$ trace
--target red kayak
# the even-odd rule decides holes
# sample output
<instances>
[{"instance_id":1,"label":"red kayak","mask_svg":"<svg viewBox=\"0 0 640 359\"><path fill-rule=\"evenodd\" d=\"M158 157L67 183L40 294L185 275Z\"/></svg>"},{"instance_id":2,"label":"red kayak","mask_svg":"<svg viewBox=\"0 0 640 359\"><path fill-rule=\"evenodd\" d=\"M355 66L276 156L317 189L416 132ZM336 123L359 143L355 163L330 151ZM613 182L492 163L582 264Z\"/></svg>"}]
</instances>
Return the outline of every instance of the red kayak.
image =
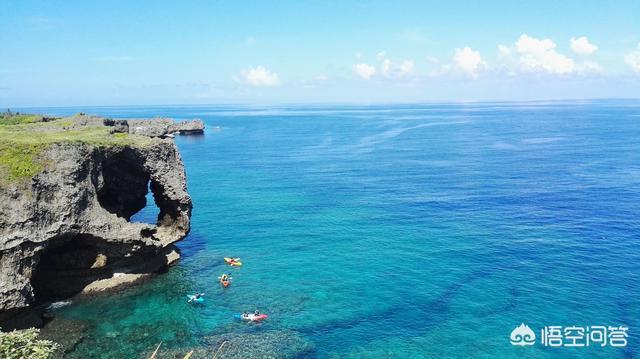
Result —
<instances>
[{"instance_id":1,"label":"red kayak","mask_svg":"<svg viewBox=\"0 0 640 359\"><path fill-rule=\"evenodd\" d=\"M252 313L250 314L241 314L240 317L243 320L254 322L258 322L268 318L269 317L265 314L262 314L256 315Z\"/></svg>"}]
</instances>

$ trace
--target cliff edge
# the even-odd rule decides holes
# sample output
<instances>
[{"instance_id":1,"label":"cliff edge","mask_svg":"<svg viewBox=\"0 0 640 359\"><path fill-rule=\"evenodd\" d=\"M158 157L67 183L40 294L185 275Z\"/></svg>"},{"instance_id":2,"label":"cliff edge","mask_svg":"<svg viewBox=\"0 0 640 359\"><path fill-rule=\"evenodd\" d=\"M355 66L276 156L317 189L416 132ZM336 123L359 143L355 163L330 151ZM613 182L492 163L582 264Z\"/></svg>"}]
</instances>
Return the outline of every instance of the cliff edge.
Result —
<instances>
[{"instance_id":1,"label":"cliff edge","mask_svg":"<svg viewBox=\"0 0 640 359\"><path fill-rule=\"evenodd\" d=\"M70 297L76 294L106 290L137 281L166 267L180 257L173 243L185 237L189 231L192 202L186 188L185 170L179 153L172 140L130 133L128 122L83 115L55 119L29 115L2 115L0 119L0 325L3 329L34 325L26 319L36 317L25 314L34 303ZM146 195L150 189L159 211L157 223L135 223L130 221L131 216L146 206Z\"/></svg>"}]
</instances>

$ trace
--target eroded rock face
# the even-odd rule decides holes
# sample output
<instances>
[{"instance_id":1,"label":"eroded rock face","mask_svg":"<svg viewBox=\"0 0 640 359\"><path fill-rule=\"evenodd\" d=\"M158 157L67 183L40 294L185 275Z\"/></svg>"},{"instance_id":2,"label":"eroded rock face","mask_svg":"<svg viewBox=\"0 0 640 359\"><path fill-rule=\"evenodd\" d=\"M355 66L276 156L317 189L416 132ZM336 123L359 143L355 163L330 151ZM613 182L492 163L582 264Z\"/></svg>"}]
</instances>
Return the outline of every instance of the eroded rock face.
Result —
<instances>
[{"instance_id":1,"label":"eroded rock face","mask_svg":"<svg viewBox=\"0 0 640 359\"><path fill-rule=\"evenodd\" d=\"M170 119L159 118L150 120L142 119L135 119L127 120L129 125L128 129L129 133L139 135L154 137L163 137L173 133L188 134L194 134L203 133L205 127L204 122L198 119L178 122L175 122Z\"/></svg>"},{"instance_id":2,"label":"eroded rock face","mask_svg":"<svg viewBox=\"0 0 640 359\"><path fill-rule=\"evenodd\" d=\"M189 231L192 202L187 190L184 167L177 149L171 140L155 139L145 146L98 146L81 143L54 144L42 154L51 164L27 183L13 185L0 190L0 326L4 314L28 307L38 299L69 297L82 291L103 290L135 281L163 268L179 257L173 243L184 238ZM148 187L152 192L160 212L157 224L129 223L130 217L145 206Z\"/></svg>"},{"instance_id":3,"label":"eroded rock face","mask_svg":"<svg viewBox=\"0 0 640 359\"><path fill-rule=\"evenodd\" d=\"M194 134L203 133L205 126L203 121L199 119L194 119L196 120L184 121L175 123L170 126L169 131L173 133L177 132L183 134Z\"/></svg>"}]
</instances>

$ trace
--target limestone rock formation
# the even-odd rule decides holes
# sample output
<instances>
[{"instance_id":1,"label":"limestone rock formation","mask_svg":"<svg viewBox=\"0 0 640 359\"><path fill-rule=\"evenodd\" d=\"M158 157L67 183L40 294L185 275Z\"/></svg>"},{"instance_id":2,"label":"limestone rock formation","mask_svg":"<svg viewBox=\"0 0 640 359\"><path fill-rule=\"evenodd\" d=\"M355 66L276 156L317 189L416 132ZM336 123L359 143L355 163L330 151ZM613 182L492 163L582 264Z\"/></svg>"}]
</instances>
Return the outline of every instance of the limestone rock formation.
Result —
<instances>
[{"instance_id":1,"label":"limestone rock formation","mask_svg":"<svg viewBox=\"0 0 640 359\"><path fill-rule=\"evenodd\" d=\"M178 122L173 123L169 128L169 132L174 133L176 132L182 134L196 134L203 133L205 126L202 120L198 119L193 120Z\"/></svg>"},{"instance_id":2,"label":"limestone rock formation","mask_svg":"<svg viewBox=\"0 0 640 359\"><path fill-rule=\"evenodd\" d=\"M175 122L171 119L159 118L150 120L144 119L133 119L127 120L129 127L129 133L134 134L152 137L163 137L174 133L187 134L195 134L202 133L205 127L203 122L199 119L179 122Z\"/></svg>"},{"instance_id":3,"label":"limestone rock formation","mask_svg":"<svg viewBox=\"0 0 640 359\"><path fill-rule=\"evenodd\" d=\"M165 267L180 257L173 243L185 237L189 231L192 202L186 188L185 170L179 153L172 140L125 134L132 125L124 121L109 121L93 117L81 116L73 119L60 119L45 127L35 127L30 131L43 131L38 143L20 141L19 133L11 136L16 142L0 149L0 157L12 154L13 148L18 148L18 154L36 146L39 152L30 157L38 166L35 175L19 179L21 167L0 170L0 201L0 326L17 328L16 319L26 318L24 310L36 301L69 297L78 293L110 289L139 280ZM130 222L130 217L144 207L149 189L160 212L156 224ZM60 140L61 135L49 136L50 131L62 131L70 127L74 128L69 133L71 137Z\"/></svg>"}]
</instances>

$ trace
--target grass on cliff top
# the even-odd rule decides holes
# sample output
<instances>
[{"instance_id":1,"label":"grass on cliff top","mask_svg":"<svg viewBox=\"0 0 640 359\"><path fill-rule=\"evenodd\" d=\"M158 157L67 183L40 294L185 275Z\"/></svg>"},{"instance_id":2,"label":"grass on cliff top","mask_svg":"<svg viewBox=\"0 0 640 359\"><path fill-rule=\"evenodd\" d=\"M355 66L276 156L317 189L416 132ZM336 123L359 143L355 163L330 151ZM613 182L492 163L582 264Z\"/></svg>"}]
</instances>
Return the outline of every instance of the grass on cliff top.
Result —
<instances>
[{"instance_id":1,"label":"grass on cliff top","mask_svg":"<svg viewBox=\"0 0 640 359\"><path fill-rule=\"evenodd\" d=\"M43 120L43 116L30 114L13 114L8 112L0 113L0 125L10 125L25 124L39 122Z\"/></svg>"},{"instance_id":2,"label":"grass on cliff top","mask_svg":"<svg viewBox=\"0 0 640 359\"><path fill-rule=\"evenodd\" d=\"M48 147L55 144L74 143L82 143L98 147L123 146L144 146L152 142L151 138L123 133L111 133L112 128L92 123L84 125L78 125L87 117L75 116L58 119L47 119L38 115L8 115L4 112L0 118L0 187L4 184L31 178L44 169L46 161L41 155Z\"/></svg>"}]
</instances>

